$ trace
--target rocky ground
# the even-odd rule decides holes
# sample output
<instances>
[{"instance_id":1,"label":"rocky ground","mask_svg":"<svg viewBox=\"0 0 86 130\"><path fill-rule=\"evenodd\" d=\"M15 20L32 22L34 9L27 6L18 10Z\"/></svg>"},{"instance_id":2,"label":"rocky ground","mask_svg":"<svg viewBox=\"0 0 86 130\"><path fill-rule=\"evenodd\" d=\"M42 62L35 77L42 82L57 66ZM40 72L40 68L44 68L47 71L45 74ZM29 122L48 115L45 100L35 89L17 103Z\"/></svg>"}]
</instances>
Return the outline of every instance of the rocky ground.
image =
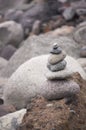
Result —
<instances>
[{"instance_id":1,"label":"rocky ground","mask_svg":"<svg viewBox=\"0 0 86 130\"><path fill-rule=\"evenodd\" d=\"M76 0L78 1L70 0L14 0L16 1L9 0L5 1L0 0L0 130L86 130L86 81L86 0Z\"/></svg>"}]
</instances>

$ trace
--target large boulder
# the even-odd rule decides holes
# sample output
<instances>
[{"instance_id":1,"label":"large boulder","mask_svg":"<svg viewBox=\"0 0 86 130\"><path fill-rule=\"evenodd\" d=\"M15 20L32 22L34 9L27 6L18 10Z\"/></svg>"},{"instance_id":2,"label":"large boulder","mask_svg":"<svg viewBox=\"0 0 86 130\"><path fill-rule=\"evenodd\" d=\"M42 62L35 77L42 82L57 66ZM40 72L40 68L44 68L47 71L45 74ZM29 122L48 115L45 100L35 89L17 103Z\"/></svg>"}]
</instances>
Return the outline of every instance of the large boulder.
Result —
<instances>
[{"instance_id":1,"label":"large boulder","mask_svg":"<svg viewBox=\"0 0 86 130\"><path fill-rule=\"evenodd\" d=\"M6 104L12 104L17 108L19 109L26 106L31 99L33 97L39 94L43 95L42 94L42 91L45 97L49 99L57 99L61 96L57 96L63 94L61 97L62 98L63 98L68 95L66 94L65 96L63 93L70 92L70 90L69 90L71 85L68 84L71 84L70 82L67 82L67 84L64 80L63 85L61 82L57 82L57 85L53 83L49 83L47 90L46 87L48 84L47 82L46 85L43 86L43 85L46 81L47 80L46 75L48 73L50 73L46 65L47 65L48 55L43 55L38 57L37 57L30 60L26 62L18 68L10 78L8 81L8 83L6 85L4 93L4 100ZM86 77L85 73L78 63L72 57L68 56L67 56L65 60L67 61L67 70L69 70L70 74L70 76L74 73L78 72L82 77L82 78L86 79ZM67 89L64 89L64 92L63 91L59 91L59 87L60 85L62 89L67 87ZM79 88L78 85L75 90L75 92L78 92ZM51 93L50 94L49 97L47 96L47 92ZM76 86L76 84L72 83L72 85L72 86ZM57 89L54 86L58 86ZM60 94L57 93L61 92L60 93ZM52 88L53 85L53 89ZM55 95L54 93L55 91ZM60 72L59 73L60 75ZM8 91L9 90L11 91Z\"/></svg>"},{"instance_id":2,"label":"large boulder","mask_svg":"<svg viewBox=\"0 0 86 130\"><path fill-rule=\"evenodd\" d=\"M51 47L53 43L57 43L60 46L70 55L74 57L78 57L79 55L79 50L80 46L71 39L67 37L62 37L52 36L52 34L43 34L45 35L36 36L32 36L29 38L24 42L23 43L19 49L15 53L11 58L9 61L8 65L6 67L1 73L2 76L6 77L10 77L13 72L22 64L29 59L35 56L37 56L41 54L45 54L49 53Z\"/></svg>"},{"instance_id":3,"label":"large boulder","mask_svg":"<svg viewBox=\"0 0 86 130\"><path fill-rule=\"evenodd\" d=\"M7 44L11 44L15 46L18 46L21 41L22 43L23 39L23 30L21 25L16 23L17 22L10 21L6 21L8 22L4 22L0 24L0 40L2 43L1 45L0 43L0 47L2 47L6 45Z\"/></svg>"},{"instance_id":4,"label":"large boulder","mask_svg":"<svg viewBox=\"0 0 86 130\"><path fill-rule=\"evenodd\" d=\"M15 130L22 121L22 119L26 111L26 109L22 109L22 110L14 112L15 113L8 114L0 118L0 129L3 130Z\"/></svg>"}]
</instances>

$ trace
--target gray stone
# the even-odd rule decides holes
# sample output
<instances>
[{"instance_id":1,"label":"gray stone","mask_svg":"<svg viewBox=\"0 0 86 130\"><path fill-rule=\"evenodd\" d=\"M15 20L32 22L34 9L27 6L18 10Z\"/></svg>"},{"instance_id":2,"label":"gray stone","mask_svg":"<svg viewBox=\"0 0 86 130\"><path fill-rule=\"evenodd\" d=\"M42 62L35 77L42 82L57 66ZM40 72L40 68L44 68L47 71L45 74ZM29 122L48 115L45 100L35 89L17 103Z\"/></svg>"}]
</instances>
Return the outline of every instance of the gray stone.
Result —
<instances>
[{"instance_id":1,"label":"gray stone","mask_svg":"<svg viewBox=\"0 0 86 130\"><path fill-rule=\"evenodd\" d=\"M52 65L48 63L47 66L49 70L53 72L58 71L65 69L66 65L67 64L65 60L62 61L56 64Z\"/></svg>"},{"instance_id":2,"label":"gray stone","mask_svg":"<svg viewBox=\"0 0 86 130\"><path fill-rule=\"evenodd\" d=\"M6 45L7 44L11 44L15 46L17 46L21 43L19 42L22 42L23 38L23 30L21 25L15 22L11 21L6 21L8 22L4 22L0 24L0 40L2 43L1 45L0 43L0 47L2 47Z\"/></svg>"},{"instance_id":3,"label":"gray stone","mask_svg":"<svg viewBox=\"0 0 86 130\"><path fill-rule=\"evenodd\" d=\"M86 13L86 9L85 8L81 8L80 10L80 8L76 10L76 14L77 12L78 16L80 16L84 15L85 17Z\"/></svg>"},{"instance_id":4,"label":"gray stone","mask_svg":"<svg viewBox=\"0 0 86 130\"><path fill-rule=\"evenodd\" d=\"M0 10L4 12L9 9L11 8L15 8L15 7L23 4L25 0L14 0L16 1L8 0L0 0Z\"/></svg>"},{"instance_id":5,"label":"gray stone","mask_svg":"<svg viewBox=\"0 0 86 130\"><path fill-rule=\"evenodd\" d=\"M75 15L75 10L71 7L69 7L65 9L63 13L63 17L65 18L65 20L69 21L67 20L72 20L73 19Z\"/></svg>"},{"instance_id":6,"label":"gray stone","mask_svg":"<svg viewBox=\"0 0 86 130\"><path fill-rule=\"evenodd\" d=\"M53 47L51 51L50 52L50 53L55 54L59 54L63 51L62 50L57 44L56 42L54 46L53 44Z\"/></svg>"},{"instance_id":7,"label":"gray stone","mask_svg":"<svg viewBox=\"0 0 86 130\"><path fill-rule=\"evenodd\" d=\"M84 69L86 73L86 66Z\"/></svg>"},{"instance_id":8,"label":"gray stone","mask_svg":"<svg viewBox=\"0 0 86 130\"><path fill-rule=\"evenodd\" d=\"M17 50L14 46L10 45L5 45L7 46L3 47L0 53L0 56L6 59L7 60L9 60L11 57L15 52Z\"/></svg>"},{"instance_id":9,"label":"gray stone","mask_svg":"<svg viewBox=\"0 0 86 130\"><path fill-rule=\"evenodd\" d=\"M1 57L0 58L0 71L7 65L8 61Z\"/></svg>"},{"instance_id":10,"label":"gray stone","mask_svg":"<svg viewBox=\"0 0 86 130\"><path fill-rule=\"evenodd\" d=\"M81 67L76 60L75 61L72 57L68 57L68 55L65 59L65 60L67 63L66 68L63 70L57 72L53 72L53 74L50 70L46 75L46 76L49 80L58 79L65 79L69 77L74 73L77 72L81 74L84 79L86 79L86 75L83 69L81 69Z\"/></svg>"},{"instance_id":11,"label":"gray stone","mask_svg":"<svg viewBox=\"0 0 86 130\"><path fill-rule=\"evenodd\" d=\"M46 65L47 65L47 62L49 55L43 55L41 56L35 57L21 65L13 74L9 79L7 83L5 84L4 88L4 93L3 97L5 104L11 104L15 106L15 107L19 109L24 107L28 104L31 99L32 98L42 93L42 92L44 88L42 87L41 87L47 79L46 76L47 73L50 74L50 78L54 77L55 79L55 74L57 74L56 76L60 77L65 75L67 73L71 74L69 76L73 74L74 72L78 72L82 77L82 78L86 79L86 77L85 73L81 67L77 62L76 60L75 60L71 57L67 56L66 60L67 64L67 68L65 70L61 71L57 72L59 73L54 72L52 73L56 73L52 75L48 69ZM45 92L46 92L46 88L45 87ZM58 93L57 90L56 93ZM71 71L70 69L71 67ZM9 90L11 91L8 91Z\"/></svg>"},{"instance_id":12,"label":"gray stone","mask_svg":"<svg viewBox=\"0 0 86 130\"><path fill-rule=\"evenodd\" d=\"M20 22L23 15L24 14L23 11L20 10L10 9L7 11L6 12L4 17L5 21L9 21L7 20L12 21Z\"/></svg>"},{"instance_id":13,"label":"gray stone","mask_svg":"<svg viewBox=\"0 0 86 130\"><path fill-rule=\"evenodd\" d=\"M86 45L86 26L81 26L76 28L74 34L73 32L73 36L74 40L80 44L80 43L84 45Z\"/></svg>"},{"instance_id":14,"label":"gray stone","mask_svg":"<svg viewBox=\"0 0 86 130\"><path fill-rule=\"evenodd\" d=\"M40 33L41 27L40 29L41 25L41 21L40 20L36 20L34 23L32 28L32 32L30 33L38 35Z\"/></svg>"},{"instance_id":15,"label":"gray stone","mask_svg":"<svg viewBox=\"0 0 86 130\"><path fill-rule=\"evenodd\" d=\"M85 46L81 48L80 53L81 58L82 57L86 57L86 46Z\"/></svg>"},{"instance_id":16,"label":"gray stone","mask_svg":"<svg viewBox=\"0 0 86 130\"><path fill-rule=\"evenodd\" d=\"M26 112L26 109L22 109L22 110L14 112L15 113L7 114L7 115L0 118L0 129L3 130L13 130L17 129L17 127L21 124L23 117Z\"/></svg>"},{"instance_id":17,"label":"gray stone","mask_svg":"<svg viewBox=\"0 0 86 130\"><path fill-rule=\"evenodd\" d=\"M85 26L86 26L86 21L82 22L76 26L79 28Z\"/></svg>"},{"instance_id":18,"label":"gray stone","mask_svg":"<svg viewBox=\"0 0 86 130\"><path fill-rule=\"evenodd\" d=\"M36 36L32 36L27 39L15 53L11 58L9 61L9 62L5 69L1 72L1 76L8 77L10 77L13 72L22 64L29 59L35 56L37 56L43 54L48 54L50 49L51 49L51 47L53 43L57 43L59 47L60 44L61 48L62 48L70 55L74 57L78 57L79 55L79 53L80 45L74 42L75 41L67 37L62 37L58 38L57 36L55 37L54 37L50 34L43 34L45 35Z\"/></svg>"},{"instance_id":19,"label":"gray stone","mask_svg":"<svg viewBox=\"0 0 86 130\"><path fill-rule=\"evenodd\" d=\"M6 84L8 80L9 79L5 78L0 77L0 99L3 100L3 95L5 84Z\"/></svg>"},{"instance_id":20,"label":"gray stone","mask_svg":"<svg viewBox=\"0 0 86 130\"><path fill-rule=\"evenodd\" d=\"M54 64L55 64L63 60L64 60L65 56L66 58L66 53L62 51L62 53L58 54L50 54L49 59L48 57L48 62L53 65Z\"/></svg>"},{"instance_id":21,"label":"gray stone","mask_svg":"<svg viewBox=\"0 0 86 130\"><path fill-rule=\"evenodd\" d=\"M80 92L80 88L78 84L73 81L69 81L65 80L57 81L53 80L55 81L50 81L49 80L45 81L45 82L42 86L43 90L42 91L42 95L46 98L50 100L57 99L61 99L67 97L69 97L76 94Z\"/></svg>"},{"instance_id":22,"label":"gray stone","mask_svg":"<svg viewBox=\"0 0 86 130\"><path fill-rule=\"evenodd\" d=\"M62 3L63 3L67 2L67 0L57 0Z\"/></svg>"}]
</instances>

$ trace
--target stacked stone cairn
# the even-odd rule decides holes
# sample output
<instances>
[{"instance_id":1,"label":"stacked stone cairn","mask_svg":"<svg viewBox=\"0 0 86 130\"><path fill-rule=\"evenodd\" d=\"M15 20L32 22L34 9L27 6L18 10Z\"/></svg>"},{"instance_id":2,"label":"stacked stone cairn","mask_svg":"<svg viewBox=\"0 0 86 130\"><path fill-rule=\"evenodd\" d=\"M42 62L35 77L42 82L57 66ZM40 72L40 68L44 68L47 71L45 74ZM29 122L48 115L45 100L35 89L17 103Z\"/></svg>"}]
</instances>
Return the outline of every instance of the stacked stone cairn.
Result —
<instances>
[{"instance_id":1,"label":"stacked stone cairn","mask_svg":"<svg viewBox=\"0 0 86 130\"><path fill-rule=\"evenodd\" d=\"M59 46L58 47L56 42L53 46L52 50L49 52L51 53L48 59L48 64L47 65L48 69L52 72L60 71L65 69L67 62L65 61L66 53L63 51L62 50Z\"/></svg>"},{"instance_id":2,"label":"stacked stone cairn","mask_svg":"<svg viewBox=\"0 0 86 130\"><path fill-rule=\"evenodd\" d=\"M47 78L46 83L42 86L46 86L46 90L48 88L47 94L47 98L50 99L60 99L65 98L67 104L68 103L69 103L76 100L76 94L80 92L80 86L75 82L71 79L69 79L67 75L63 76L64 70L66 74L67 72L67 66L68 62L67 64L66 54L57 44L56 42L53 46L52 50L50 52L50 56L48 58L47 68L49 69L49 74L50 72L51 78L49 75L45 77ZM45 94L44 95L46 98ZM50 89L51 91L49 91ZM50 94L48 93L50 92Z\"/></svg>"}]
</instances>

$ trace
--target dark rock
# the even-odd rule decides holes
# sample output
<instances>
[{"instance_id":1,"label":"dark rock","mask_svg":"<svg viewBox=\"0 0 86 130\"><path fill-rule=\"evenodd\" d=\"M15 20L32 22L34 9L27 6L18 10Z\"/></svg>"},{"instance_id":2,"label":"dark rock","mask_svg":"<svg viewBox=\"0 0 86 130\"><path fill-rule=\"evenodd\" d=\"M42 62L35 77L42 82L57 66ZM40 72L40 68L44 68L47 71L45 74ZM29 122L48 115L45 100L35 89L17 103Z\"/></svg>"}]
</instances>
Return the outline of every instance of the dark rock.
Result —
<instances>
[{"instance_id":1,"label":"dark rock","mask_svg":"<svg viewBox=\"0 0 86 130\"><path fill-rule=\"evenodd\" d=\"M49 70L53 72L58 71L65 69L66 65L67 64L65 60L62 61L56 64L52 65L48 63L47 66Z\"/></svg>"},{"instance_id":2,"label":"dark rock","mask_svg":"<svg viewBox=\"0 0 86 130\"><path fill-rule=\"evenodd\" d=\"M9 60L14 53L15 53L16 49L15 47L11 45L8 45L3 48L2 49L0 53L0 56L8 60Z\"/></svg>"},{"instance_id":3,"label":"dark rock","mask_svg":"<svg viewBox=\"0 0 86 130\"><path fill-rule=\"evenodd\" d=\"M0 105L4 104L4 100L2 99L0 99Z\"/></svg>"},{"instance_id":4,"label":"dark rock","mask_svg":"<svg viewBox=\"0 0 86 130\"><path fill-rule=\"evenodd\" d=\"M62 50L56 43L53 47L53 48L50 52L50 53L55 54L59 54L63 51Z\"/></svg>"}]
</instances>

